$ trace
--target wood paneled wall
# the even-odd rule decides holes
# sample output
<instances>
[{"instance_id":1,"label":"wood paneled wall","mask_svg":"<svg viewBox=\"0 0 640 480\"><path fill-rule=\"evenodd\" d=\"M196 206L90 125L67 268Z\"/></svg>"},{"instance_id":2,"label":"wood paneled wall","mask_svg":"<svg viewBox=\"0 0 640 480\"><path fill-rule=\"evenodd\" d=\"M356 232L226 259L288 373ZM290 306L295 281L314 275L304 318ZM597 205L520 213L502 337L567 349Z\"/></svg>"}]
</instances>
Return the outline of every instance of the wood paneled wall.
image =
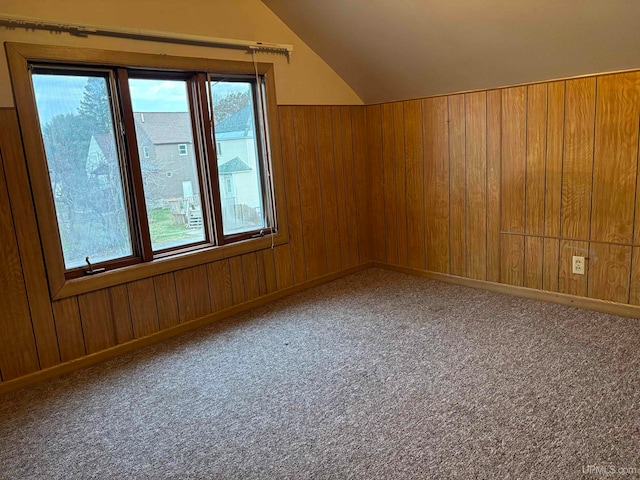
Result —
<instances>
[{"instance_id":1,"label":"wood paneled wall","mask_svg":"<svg viewBox=\"0 0 640 480\"><path fill-rule=\"evenodd\" d=\"M280 106L279 114L280 127L290 239L288 244L68 298L50 303L38 237L34 237L35 221L17 119L14 109L0 109L0 167L0 307L0 379L6 381L116 346L274 292L372 261L370 239L372 235L369 182L360 180L371 178L367 155L367 127L364 107L346 107ZM39 282L27 285L26 278L37 278ZM4 178L9 169L13 183Z\"/></svg>"},{"instance_id":2,"label":"wood paneled wall","mask_svg":"<svg viewBox=\"0 0 640 480\"><path fill-rule=\"evenodd\" d=\"M372 160L373 214L375 260L412 268L623 303L640 305L640 216L638 186L638 150L640 110L640 72L631 72L370 106L366 107L369 131L381 131L370 139L370 156ZM586 275L572 274L572 255L588 257Z\"/></svg>"}]
</instances>

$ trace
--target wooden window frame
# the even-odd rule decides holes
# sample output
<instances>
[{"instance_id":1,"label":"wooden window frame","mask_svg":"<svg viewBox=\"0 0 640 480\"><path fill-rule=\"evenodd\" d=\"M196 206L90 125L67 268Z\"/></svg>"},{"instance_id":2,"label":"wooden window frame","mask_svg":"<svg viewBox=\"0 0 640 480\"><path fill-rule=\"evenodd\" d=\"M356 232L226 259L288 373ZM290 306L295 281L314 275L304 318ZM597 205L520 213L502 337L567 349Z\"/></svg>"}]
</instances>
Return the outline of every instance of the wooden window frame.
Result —
<instances>
[{"instance_id":1,"label":"wooden window frame","mask_svg":"<svg viewBox=\"0 0 640 480\"><path fill-rule=\"evenodd\" d=\"M279 126L273 64L222 60L203 58L170 56L94 49L61 47L46 45L7 43L6 49L16 106L22 134L31 190L36 212L40 241L44 255L51 299L55 300L154 276L288 243L287 211L285 199L283 166L281 156ZM254 98L263 100L263 113L269 120L263 124L268 148L264 150L271 174L271 188L275 206L274 217L266 219L276 227L272 235L269 228L256 238L255 232L250 235L218 237L219 245L190 245L176 253L172 251L170 256L156 255L151 258L142 258L140 263L121 266L96 275L68 278L65 268L47 165L29 69L30 65L36 63L64 64L72 67L102 67L120 70L137 68L152 71L205 72L217 75L255 75L256 71L264 80L264 95ZM215 150L211 135L205 133L212 126L199 124L209 169L216 165ZM217 170L210 170L212 194L220 198L219 183L212 173ZM214 209L215 228L221 229L220 209ZM206 88L206 74L199 74L199 88ZM140 167L139 160L129 162L129 168ZM137 149L129 147L129 152L138 156ZM131 194L131 201L142 201ZM142 242L149 241L143 234Z\"/></svg>"}]
</instances>

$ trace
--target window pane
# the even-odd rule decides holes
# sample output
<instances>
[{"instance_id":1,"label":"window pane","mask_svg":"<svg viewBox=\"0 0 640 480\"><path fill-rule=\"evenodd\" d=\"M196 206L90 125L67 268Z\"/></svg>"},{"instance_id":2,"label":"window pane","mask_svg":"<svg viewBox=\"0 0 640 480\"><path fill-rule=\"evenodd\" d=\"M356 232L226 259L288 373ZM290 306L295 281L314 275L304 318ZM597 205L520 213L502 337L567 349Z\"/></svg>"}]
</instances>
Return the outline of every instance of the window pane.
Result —
<instances>
[{"instance_id":1,"label":"window pane","mask_svg":"<svg viewBox=\"0 0 640 480\"><path fill-rule=\"evenodd\" d=\"M85 258L95 263L133 255L127 209L124 200L122 175L119 159L108 92L108 76L99 73L78 75L64 73L46 74L34 73L32 78L61 239L66 269L86 265Z\"/></svg>"},{"instance_id":2,"label":"window pane","mask_svg":"<svg viewBox=\"0 0 640 480\"><path fill-rule=\"evenodd\" d=\"M188 245L206 240L201 199L199 178L195 154L187 86L185 81L177 80L129 79L137 140L153 251Z\"/></svg>"},{"instance_id":3,"label":"window pane","mask_svg":"<svg viewBox=\"0 0 640 480\"><path fill-rule=\"evenodd\" d=\"M260 162L256 133L254 102L252 84L247 82L211 81L211 97L213 105L219 179L222 208L223 229L225 235L257 230L265 227Z\"/></svg>"}]
</instances>

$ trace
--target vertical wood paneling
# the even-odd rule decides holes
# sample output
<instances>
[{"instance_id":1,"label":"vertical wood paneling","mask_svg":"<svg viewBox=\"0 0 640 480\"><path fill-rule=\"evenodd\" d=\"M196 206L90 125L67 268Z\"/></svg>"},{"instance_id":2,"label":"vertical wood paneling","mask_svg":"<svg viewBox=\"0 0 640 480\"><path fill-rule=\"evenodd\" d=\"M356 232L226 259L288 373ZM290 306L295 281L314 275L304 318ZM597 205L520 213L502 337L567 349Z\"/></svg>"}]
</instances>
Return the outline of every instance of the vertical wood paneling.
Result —
<instances>
[{"instance_id":1,"label":"vertical wood paneling","mask_svg":"<svg viewBox=\"0 0 640 480\"><path fill-rule=\"evenodd\" d=\"M233 305L240 304L246 300L242 261L240 257L233 257L229 259L230 277L231 277L232 295Z\"/></svg>"},{"instance_id":2,"label":"vertical wood paneling","mask_svg":"<svg viewBox=\"0 0 640 480\"><path fill-rule=\"evenodd\" d=\"M13 213L13 226L19 252L23 279L26 290L31 319L32 330L35 338L40 368L48 368L60 363L60 355L51 304L49 290L35 215L29 183L20 129L15 109L0 108L0 163L4 168L0 185L4 188L6 183L6 195L2 194L2 205L7 208L11 205ZM14 318L13 322L20 321Z\"/></svg>"},{"instance_id":3,"label":"vertical wood paneling","mask_svg":"<svg viewBox=\"0 0 640 480\"><path fill-rule=\"evenodd\" d=\"M153 277L157 306L158 320L160 329L162 330L179 324L180 320L175 284L174 273L169 273Z\"/></svg>"},{"instance_id":4,"label":"vertical wood paneling","mask_svg":"<svg viewBox=\"0 0 640 480\"><path fill-rule=\"evenodd\" d=\"M423 100L423 115L424 167L425 211L426 235L426 270L444 273L450 273L449 234L449 128L448 101L447 97L437 97ZM387 225L388 243L394 232L389 232ZM385 174L386 172L386 156L385 158Z\"/></svg>"},{"instance_id":5,"label":"vertical wood paneling","mask_svg":"<svg viewBox=\"0 0 640 480\"><path fill-rule=\"evenodd\" d=\"M373 260L385 262L386 258L386 239L384 193L384 174L382 136L382 110L379 104L366 107L368 148L369 167L371 170L371 212L373 224ZM419 203L423 204L423 199L421 198ZM423 251L423 243L419 249Z\"/></svg>"},{"instance_id":6,"label":"vertical wood paneling","mask_svg":"<svg viewBox=\"0 0 640 480\"><path fill-rule=\"evenodd\" d=\"M526 162L525 221L525 233L531 235L543 235L544 231L545 183L545 169L547 146L547 84L538 84L527 87L527 139Z\"/></svg>"},{"instance_id":7,"label":"vertical wood paneling","mask_svg":"<svg viewBox=\"0 0 640 480\"><path fill-rule=\"evenodd\" d=\"M572 256L580 256L589 257L589 246L588 242L561 240L560 245L559 287L558 288L559 292L574 295L587 296L587 284L588 264L584 275L572 274Z\"/></svg>"},{"instance_id":8,"label":"vertical wood paneling","mask_svg":"<svg viewBox=\"0 0 640 480\"><path fill-rule=\"evenodd\" d=\"M524 276L524 254L525 244L523 235L513 235L503 234L501 241L501 282L507 284L518 286L523 286Z\"/></svg>"},{"instance_id":9,"label":"vertical wood paneling","mask_svg":"<svg viewBox=\"0 0 640 480\"><path fill-rule=\"evenodd\" d=\"M640 247L633 247L632 260L632 264L630 284L630 288L629 303L633 305L640 305Z\"/></svg>"},{"instance_id":10,"label":"vertical wood paneling","mask_svg":"<svg viewBox=\"0 0 640 480\"><path fill-rule=\"evenodd\" d=\"M153 279L144 279L139 281L133 282L127 285L131 310L131 318L133 326L133 330L135 338L143 337L159 331L159 324L157 306L157 302Z\"/></svg>"},{"instance_id":11,"label":"vertical wood paneling","mask_svg":"<svg viewBox=\"0 0 640 480\"><path fill-rule=\"evenodd\" d=\"M86 352L77 298L75 296L52 303L52 305L55 321L59 347L62 362L67 362L83 356L87 353Z\"/></svg>"},{"instance_id":12,"label":"vertical wood paneling","mask_svg":"<svg viewBox=\"0 0 640 480\"><path fill-rule=\"evenodd\" d=\"M321 193L318 166L317 135L314 107L305 107L294 108L293 116L298 168L298 177L303 236L307 271L307 278L316 278L326 273L326 256L323 226L323 210L321 201Z\"/></svg>"},{"instance_id":13,"label":"vertical wood paneling","mask_svg":"<svg viewBox=\"0 0 640 480\"><path fill-rule=\"evenodd\" d=\"M591 210L591 197L594 135L596 82L595 77L566 81L565 107L564 156L563 169L561 217L561 231L564 238L585 240L589 238Z\"/></svg>"},{"instance_id":14,"label":"vertical wood paneling","mask_svg":"<svg viewBox=\"0 0 640 480\"><path fill-rule=\"evenodd\" d=\"M233 306L233 302L232 283L228 258L220 261L214 262L207 265L208 278L212 308L212 312L217 312Z\"/></svg>"},{"instance_id":15,"label":"vertical wood paneling","mask_svg":"<svg viewBox=\"0 0 640 480\"><path fill-rule=\"evenodd\" d=\"M466 206L467 214L466 237L466 253L468 269L467 274L470 278L485 280L487 272L487 134L487 123L486 92L480 92L465 95L466 111Z\"/></svg>"},{"instance_id":16,"label":"vertical wood paneling","mask_svg":"<svg viewBox=\"0 0 640 480\"><path fill-rule=\"evenodd\" d=\"M126 285L119 285L109 289L111 301L112 316L115 336L116 344L124 343L132 340L134 336L129 299ZM155 308L155 302L153 308Z\"/></svg>"},{"instance_id":17,"label":"vertical wood paneling","mask_svg":"<svg viewBox=\"0 0 640 480\"><path fill-rule=\"evenodd\" d=\"M264 270L264 277L261 277L261 294L269 294L278 290L277 284L276 269L274 253L274 248L257 252L260 264L260 257ZM262 282L262 278L264 278L264 282Z\"/></svg>"},{"instance_id":18,"label":"vertical wood paneling","mask_svg":"<svg viewBox=\"0 0 640 480\"><path fill-rule=\"evenodd\" d=\"M85 341L85 345L87 354L94 353L116 345L116 338L113 321L110 295L108 290L100 290L78 296L78 302Z\"/></svg>"},{"instance_id":19,"label":"vertical wood paneling","mask_svg":"<svg viewBox=\"0 0 640 480\"><path fill-rule=\"evenodd\" d=\"M560 218L563 156L564 128L564 104L565 82L550 82L548 88L548 112L547 135L547 156L545 174L546 178L545 195L545 235L556 237L560 236Z\"/></svg>"},{"instance_id":20,"label":"vertical wood paneling","mask_svg":"<svg viewBox=\"0 0 640 480\"><path fill-rule=\"evenodd\" d=\"M346 249L347 257L347 263L345 264L343 255L343 268L359 265L359 243L357 213L356 193L355 184L356 180L355 175L351 107L339 107L340 115L340 128L342 151L344 195L345 201L346 223L347 229L345 236L347 239ZM341 245L344 252L345 250L345 245Z\"/></svg>"},{"instance_id":21,"label":"vertical wood paneling","mask_svg":"<svg viewBox=\"0 0 640 480\"><path fill-rule=\"evenodd\" d=\"M276 271L277 289L284 289L292 286L294 282L291 261L291 249L290 244L274 247L274 258Z\"/></svg>"},{"instance_id":22,"label":"vertical wood paneling","mask_svg":"<svg viewBox=\"0 0 640 480\"><path fill-rule=\"evenodd\" d=\"M397 209L395 218L397 225L396 230L398 254L398 264L404 266L408 266L408 248L407 225L406 184L406 167L404 133L404 104L400 102L393 103L394 147L396 191L396 207Z\"/></svg>"},{"instance_id":23,"label":"vertical wood paneling","mask_svg":"<svg viewBox=\"0 0 640 480\"><path fill-rule=\"evenodd\" d=\"M425 210L423 184L424 180L424 161L423 157L422 120L421 101L416 100L404 102L404 109L406 172L406 196L408 244L408 266L412 268L425 269Z\"/></svg>"},{"instance_id":24,"label":"vertical wood paneling","mask_svg":"<svg viewBox=\"0 0 640 480\"><path fill-rule=\"evenodd\" d=\"M587 265L589 270L588 275L588 297L624 303L628 303L629 291L632 246L626 246L591 242L589 259Z\"/></svg>"},{"instance_id":25,"label":"vertical wood paneling","mask_svg":"<svg viewBox=\"0 0 640 480\"><path fill-rule=\"evenodd\" d=\"M466 168L465 99L464 94L449 96L449 133L450 183L449 187L450 209L450 272L454 275L464 276L467 274L466 243L465 231L467 214L466 209Z\"/></svg>"},{"instance_id":26,"label":"vertical wood paneling","mask_svg":"<svg viewBox=\"0 0 640 480\"><path fill-rule=\"evenodd\" d=\"M252 252L241 256L243 282L245 287L245 300L248 301L257 298L260 294L259 278L258 274L257 259L256 253Z\"/></svg>"},{"instance_id":27,"label":"vertical wood paneling","mask_svg":"<svg viewBox=\"0 0 640 480\"><path fill-rule=\"evenodd\" d=\"M524 233L525 183L526 159L526 131L527 87L517 87L502 90L502 147L501 170L501 227L503 232Z\"/></svg>"},{"instance_id":28,"label":"vertical wood paneling","mask_svg":"<svg viewBox=\"0 0 640 480\"><path fill-rule=\"evenodd\" d=\"M544 238L544 252L543 289L549 291L554 292L558 292L559 262L559 240L551 238Z\"/></svg>"},{"instance_id":29,"label":"vertical wood paneling","mask_svg":"<svg viewBox=\"0 0 640 480\"><path fill-rule=\"evenodd\" d=\"M3 166L3 158L0 154L0 258L2 258L2 268L0 268L0 372L2 379L7 380L33 372L40 368L24 281L12 215L9 208L9 202Z\"/></svg>"},{"instance_id":30,"label":"vertical wood paneling","mask_svg":"<svg viewBox=\"0 0 640 480\"><path fill-rule=\"evenodd\" d=\"M593 179L591 233L591 240L604 242L631 243L633 238L635 201L634 197L636 186L638 154L638 128L640 113L640 71L626 74L603 76L597 79L596 119L595 130L595 147L593 165Z\"/></svg>"},{"instance_id":31,"label":"vertical wood paneling","mask_svg":"<svg viewBox=\"0 0 640 480\"><path fill-rule=\"evenodd\" d=\"M320 181L322 197L322 206L325 247L328 273L340 270L341 266L340 250L341 242L338 218L338 201L336 193L336 180L331 107L316 107L317 130L318 140L318 154Z\"/></svg>"},{"instance_id":32,"label":"vertical wood paneling","mask_svg":"<svg viewBox=\"0 0 640 480\"><path fill-rule=\"evenodd\" d=\"M371 203L370 194L372 175L370 161L368 154L366 112L365 107L351 106L353 147L354 155L354 179L356 199L356 212L358 224L357 236L358 240L358 264L372 261L373 232L370 208Z\"/></svg>"},{"instance_id":33,"label":"vertical wood paneling","mask_svg":"<svg viewBox=\"0 0 640 480\"><path fill-rule=\"evenodd\" d=\"M293 114L293 107L279 107L281 131L281 141L283 157L285 184L287 199L287 212L293 282L295 284L303 283L306 279L306 264L303 237L303 232L298 179L298 165L294 133Z\"/></svg>"},{"instance_id":34,"label":"vertical wood paneling","mask_svg":"<svg viewBox=\"0 0 640 480\"><path fill-rule=\"evenodd\" d=\"M382 104L382 111L383 175L384 197L384 214L386 249L386 261L391 264L398 264L397 229L397 212L394 147L394 129L393 104Z\"/></svg>"},{"instance_id":35,"label":"vertical wood paneling","mask_svg":"<svg viewBox=\"0 0 640 480\"><path fill-rule=\"evenodd\" d=\"M203 265L174 272L180 319L181 323L193 320L209 314L212 312L209 294L208 278L206 265Z\"/></svg>"},{"instance_id":36,"label":"vertical wood paneling","mask_svg":"<svg viewBox=\"0 0 640 480\"><path fill-rule=\"evenodd\" d=\"M525 236L525 261L524 286L528 288L539 289L543 289L543 238L537 237Z\"/></svg>"},{"instance_id":37,"label":"vertical wood paneling","mask_svg":"<svg viewBox=\"0 0 640 480\"><path fill-rule=\"evenodd\" d=\"M501 136L502 96L500 90L492 90L487 92L487 281L500 282L501 224L500 214L501 210L500 192L501 178L501 147L502 141Z\"/></svg>"}]
</instances>

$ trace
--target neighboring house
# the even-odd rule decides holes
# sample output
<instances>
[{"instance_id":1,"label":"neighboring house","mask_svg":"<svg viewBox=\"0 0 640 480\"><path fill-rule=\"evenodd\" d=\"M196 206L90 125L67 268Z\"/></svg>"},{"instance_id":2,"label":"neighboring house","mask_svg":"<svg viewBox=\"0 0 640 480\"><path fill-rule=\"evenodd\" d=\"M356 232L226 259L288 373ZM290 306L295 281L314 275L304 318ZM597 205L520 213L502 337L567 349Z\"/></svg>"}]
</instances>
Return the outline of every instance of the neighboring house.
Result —
<instances>
[{"instance_id":1,"label":"neighboring house","mask_svg":"<svg viewBox=\"0 0 640 480\"><path fill-rule=\"evenodd\" d=\"M147 203L152 208L165 207L173 202L200 196L190 117L189 113L177 112L134 112L135 127ZM249 105L215 125L221 195L225 224L230 228L241 228L249 224L258 224L262 207L260 190L257 186L258 175L253 108ZM113 139L106 134L92 137L87 164L88 173L96 174L117 164Z\"/></svg>"}]
</instances>

